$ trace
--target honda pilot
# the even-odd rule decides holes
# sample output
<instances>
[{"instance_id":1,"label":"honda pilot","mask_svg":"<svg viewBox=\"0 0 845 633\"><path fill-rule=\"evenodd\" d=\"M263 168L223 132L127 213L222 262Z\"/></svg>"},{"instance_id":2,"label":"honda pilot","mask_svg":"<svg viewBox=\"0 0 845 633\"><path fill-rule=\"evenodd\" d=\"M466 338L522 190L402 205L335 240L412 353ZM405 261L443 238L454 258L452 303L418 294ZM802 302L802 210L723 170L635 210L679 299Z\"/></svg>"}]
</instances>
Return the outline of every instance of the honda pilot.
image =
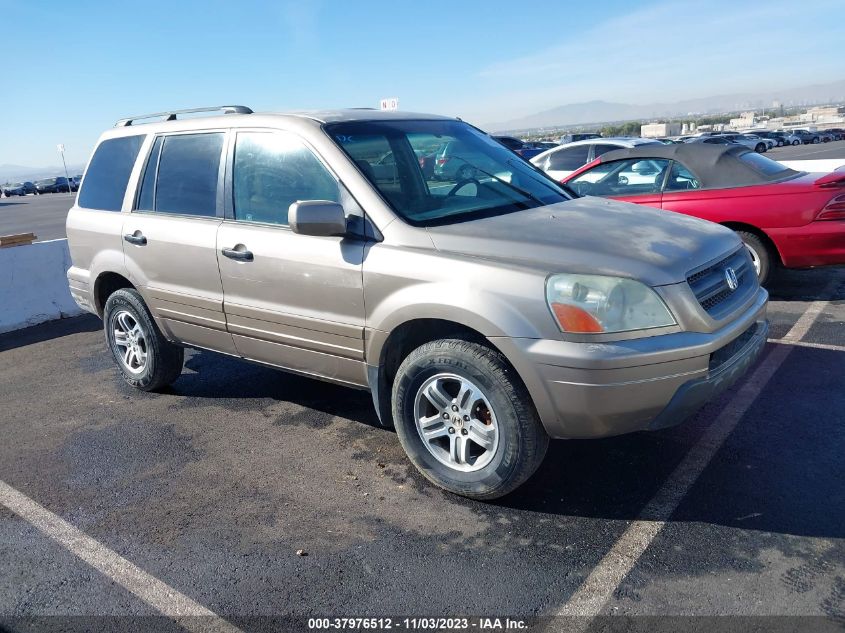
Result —
<instances>
[{"instance_id":1,"label":"honda pilot","mask_svg":"<svg viewBox=\"0 0 845 633\"><path fill-rule=\"evenodd\" d=\"M369 392L380 421L396 429L399 442L422 475L448 491L477 499L501 497L527 480L543 460L550 438L595 438L675 426L742 376L762 350L767 336L767 296L737 235L728 228L682 215L599 198L578 197L481 131L460 120L428 115L358 109L294 114L257 114L242 106L228 106L219 115L183 117L181 111L127 119L105 132L97 143L66 225L73 266L67 271L71 293L82 308L102 317L107 345L125 382L141 390L178 389L185 347L207 349ZM419 159L445 147L450 168L425 172ZM378 161L391 154L391 178L379 177Z\"/></svg>"}]
</instances>

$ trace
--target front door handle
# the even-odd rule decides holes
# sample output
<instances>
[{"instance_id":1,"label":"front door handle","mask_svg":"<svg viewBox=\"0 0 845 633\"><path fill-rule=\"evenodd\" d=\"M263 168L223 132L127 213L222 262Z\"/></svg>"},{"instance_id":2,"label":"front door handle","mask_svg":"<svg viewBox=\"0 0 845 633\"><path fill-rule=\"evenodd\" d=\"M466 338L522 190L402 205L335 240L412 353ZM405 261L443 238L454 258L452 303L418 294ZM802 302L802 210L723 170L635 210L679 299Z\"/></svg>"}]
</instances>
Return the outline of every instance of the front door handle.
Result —
<instances>
[{"instance_id":1,"label":"front door handle","mask_svg":"<svg viewBox=\"0 0 845 633\"><path fill-rule=\"evenodd\" d=\"M147 238L139 231L135 231L133 234L124 234L124 240L134 245L143 246L147 244Z\"/></svg>"},{"instance_id":2,"label":"front door handle","mask_svg":"<svg viewBox=\"0 0 845 633\"><path fill-rule=\"evenodd\" d=\"M253 253L240 244L239 243L236 247L223 249L221 251L223 255L233 260L251 262L254 258Z\"/></svg>"}]
</instances>

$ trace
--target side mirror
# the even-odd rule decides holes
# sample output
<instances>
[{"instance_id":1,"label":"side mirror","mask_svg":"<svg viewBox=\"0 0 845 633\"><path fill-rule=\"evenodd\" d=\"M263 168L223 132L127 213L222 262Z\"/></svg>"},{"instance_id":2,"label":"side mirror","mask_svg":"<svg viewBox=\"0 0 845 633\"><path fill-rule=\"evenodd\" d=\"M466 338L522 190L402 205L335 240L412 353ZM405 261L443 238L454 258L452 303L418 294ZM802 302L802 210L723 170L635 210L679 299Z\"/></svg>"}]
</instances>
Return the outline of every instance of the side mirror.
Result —
<instances>
[{"instance_id":1,"label":"side mirror","mask_svg":"<svg viewBox=\"0 0 845 633\"><path fill-rule=\"evenodd\" d=\"M347 223L343 207L338 203L332 201L319 200L299 201L289 205L288 219L291 230L298 234L314 236L338 236L342 237L347 235Z\"/></svg>"}]
</instances>

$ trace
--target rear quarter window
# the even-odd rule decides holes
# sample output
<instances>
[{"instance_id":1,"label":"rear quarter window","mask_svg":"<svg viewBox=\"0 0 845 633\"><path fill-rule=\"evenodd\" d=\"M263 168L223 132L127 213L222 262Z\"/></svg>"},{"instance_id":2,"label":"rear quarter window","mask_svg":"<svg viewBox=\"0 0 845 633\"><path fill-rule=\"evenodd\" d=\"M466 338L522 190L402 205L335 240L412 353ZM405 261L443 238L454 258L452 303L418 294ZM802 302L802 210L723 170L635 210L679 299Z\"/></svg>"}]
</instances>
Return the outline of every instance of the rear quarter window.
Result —
<instances>
[{"instance_id":1,"label":"rear quarter window","mask_svg":"<svg viewBox=\"0 0 845 633\"><path fill-rule=\"evenodd\" d=\"M767 176L771 176L779 174L786 174L791 171L783 164L763 156L755 152L749 152L739 156L740 160L750 165L756 170Z\"/></svg>"},{"instance_id":2,"label":"rear quarter window","mask_svg":"<svg viewBox=\"0 0 845 633\"><path fill-rule=\"evenodd\" d=\"M113 211L120 211L128 182L144 138L143 134L105 140L97 147L86 172L84 185L78 197L78 205L83 208Z\"/></svg>"}]
</instances>

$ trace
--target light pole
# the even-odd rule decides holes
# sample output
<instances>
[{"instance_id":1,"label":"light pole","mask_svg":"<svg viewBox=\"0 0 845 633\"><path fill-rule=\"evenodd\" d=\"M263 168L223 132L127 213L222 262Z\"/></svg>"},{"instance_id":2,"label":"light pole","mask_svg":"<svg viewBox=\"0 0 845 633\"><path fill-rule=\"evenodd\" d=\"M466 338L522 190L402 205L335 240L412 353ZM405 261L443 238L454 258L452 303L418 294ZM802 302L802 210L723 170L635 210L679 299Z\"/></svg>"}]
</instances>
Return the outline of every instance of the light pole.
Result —
<instances>
[{"instance_id":1,"label":"light pole","mask_svg":"<svg viewBox=\"0 0 845 633\"><path fill-rule=\"evenodd\" d=\"M72 193L72 189L69 176L66 165L64 153L65 148L63 144L58 144L57 149L61 155L65 173L66 174L66 178L68 189L68 194Z\"/></svg>"}]
</instances>

